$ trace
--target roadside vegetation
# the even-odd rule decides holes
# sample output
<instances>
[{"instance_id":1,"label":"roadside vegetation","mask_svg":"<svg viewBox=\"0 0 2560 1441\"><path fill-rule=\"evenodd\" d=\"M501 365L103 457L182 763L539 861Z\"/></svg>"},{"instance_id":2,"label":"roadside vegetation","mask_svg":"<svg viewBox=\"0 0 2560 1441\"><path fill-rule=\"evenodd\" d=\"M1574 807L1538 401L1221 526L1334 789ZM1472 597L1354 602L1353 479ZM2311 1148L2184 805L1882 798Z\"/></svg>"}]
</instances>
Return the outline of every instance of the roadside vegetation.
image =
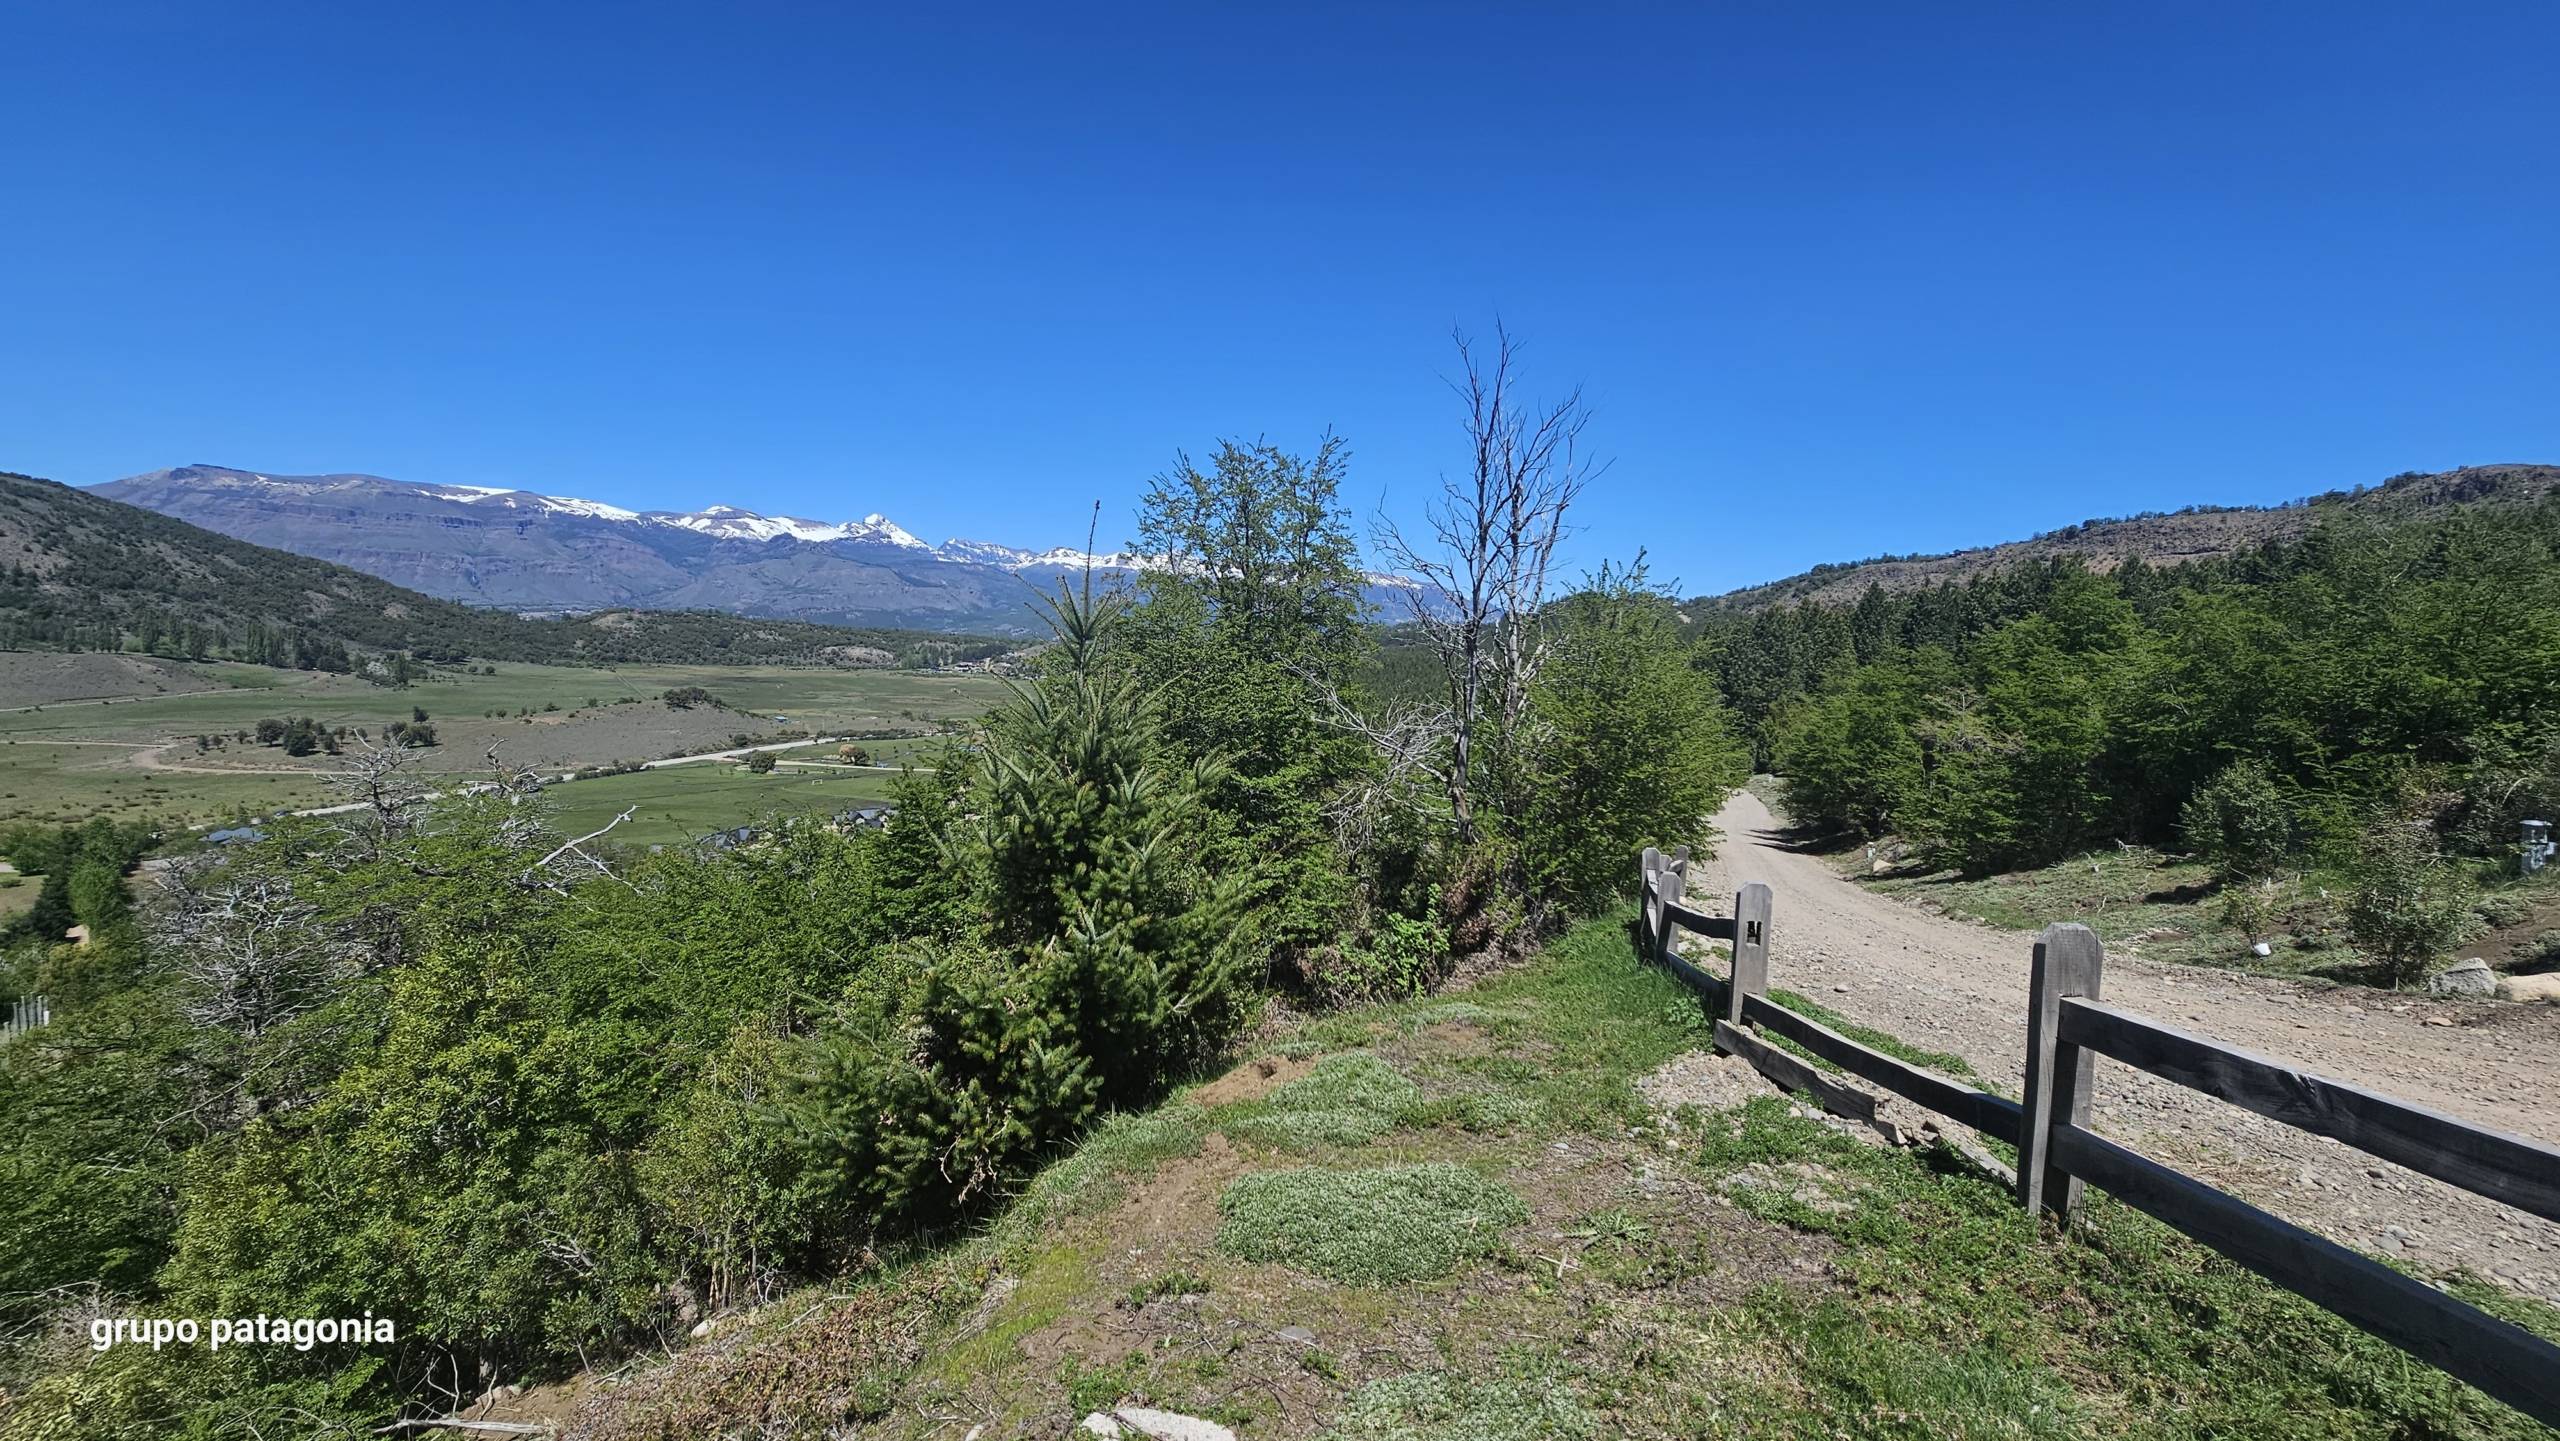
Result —
<instances>
[{"instance_id":1,"label":"roadside vegetation","mask_svg":"<svg viewBox=\"0 0 2560 1441\"><path fill-rule=\"evenodd\" d=\"M2211 904L2217 958L2246 962L2257 945L2380 984L2414 983L2517 903L2483 895L2515 885L2519 823L2560 809L2560 628L2560 501L2488 511L2461 510L2387 527L2349 516L2229 559L2157 570L2134 561L2102 575L2060 561L1896 597L1874 588L1853 608L1790 607L1708 621L1722 685L1762 764L1786 776L1787 807L1802 825L1855 842L1892 840L1895 864L1952 881L1934 894L1974 898L1978 915L2001 911L2030 884L1985 879L2107 867L2107 854L2131 846L2202 872L2139 894L2192 889Z\"/></svg>"},{"instance_id":2,"label":"roadside vegetation","mask_svg":"<svg viewBox=\"0 0 2560 1441\"><path fill-rule=\"evenodd\" d=\"M2100 1195L2069 1237L2027 1218L2003 1184L1948 1151L1897 1149L1743 1079L1709 1104L1648 1104L1636 1085L1707 1042L1695 999L1662 972L1637 964L1623 911L1575 927L1526 965L1458 991L1314 1017L1270 1035L1232 1069L1111 1120L1035 1176L980 1229L885 1254L859 1276L740 1310L667 1359L529 1391L487 1414L556 1423L569 1441L672 1441L720 1433L920 1438L981 1425L985 1435L1067 1435L1086 1412L1130 1402L1211 1418L1253 1437L1449 1441L1564 1438L2223 1438L2542 1438L2552 1433ZM2560 1336L2560 1314L2455 1276L2464 1297L2545 1335ZM1338 1112L1363 1118L1338 1130L1262 1127L1272 1117Z\"/></svg>"}]
</instances>

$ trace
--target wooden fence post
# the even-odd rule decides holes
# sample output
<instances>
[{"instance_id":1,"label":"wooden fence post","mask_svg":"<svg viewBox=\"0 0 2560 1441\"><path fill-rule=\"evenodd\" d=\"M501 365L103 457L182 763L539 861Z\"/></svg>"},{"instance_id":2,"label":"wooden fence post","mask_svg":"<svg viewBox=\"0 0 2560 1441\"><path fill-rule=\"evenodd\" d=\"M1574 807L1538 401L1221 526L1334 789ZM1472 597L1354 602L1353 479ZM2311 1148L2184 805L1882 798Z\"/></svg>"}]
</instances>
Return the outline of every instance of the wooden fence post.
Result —
<instances>
[{"instance_id":1,"label":"wooden fence post","mask_svg":"<svg viewBox=\"0 0 2560 1441\"><path fill-rule=\"evenodd\" d=\"M1746 996L1766 994L1768 986L1768 960L1773 892L1764 883L1752 882L1744 885L1735 897L1731 979L1728 989L1728 1021L1736 1027L1743 1026Z\"/></svg>"},{"instance_id":2,"label":"wooden fence post","mask_svg":"<svg viewBox=\"0 0 2560 1441\"><path fill-rule=\"evenodd\" d=\"M2080 924L2053 924L2044 929L2033 950L2018 1175L2019 1200L2032 1213L2041 1210L2053 1214L2067 1227L2077 1210L2083 1183L2054 1164L2052 1127L2063 1122L2086 1129L2090 1114L2094 1053L2059 1040L2060 1008L2065 996L2100 1000L2104 949L2093 931Z\"/></svg>"},{"instance_id":3,"label":"wooden fence post","mask_svg":"<svg viewBox=\"0 0 2560 1441\"><path fill-rule=\"evenodd\" d=\"M1657 881L1662 900L1667 903L1685 905L1687 875L1691 849L1684 843L1669 855L1661 858ZM1669 918L1666 906L1659 911L1661 928L1657 933L1656 961L1667 964L1677 952L1677 935Z\"/></svg>"},{"instance_id":4,"label":"wooden fence post","mask_svg":"<svg viewBox=\"0 0 2560 1441\"><path fill-rule=\"evenodd\" d=\"M1664 946L1664 932L1658 890L1658 875L1664 861L1658 849L1649 846L1641 852L1639 901L1643 951L1647 959L1653 958Z\"/></svg>"}]
</instances>

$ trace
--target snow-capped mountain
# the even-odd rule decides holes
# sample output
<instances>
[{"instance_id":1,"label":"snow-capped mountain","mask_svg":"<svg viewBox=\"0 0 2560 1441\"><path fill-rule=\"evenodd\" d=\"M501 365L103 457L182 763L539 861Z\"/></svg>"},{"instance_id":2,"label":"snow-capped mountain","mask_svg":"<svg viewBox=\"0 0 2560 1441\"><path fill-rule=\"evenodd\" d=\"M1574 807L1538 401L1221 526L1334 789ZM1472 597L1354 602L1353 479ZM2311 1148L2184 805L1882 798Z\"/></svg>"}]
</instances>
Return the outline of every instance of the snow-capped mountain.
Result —
<instances>
[{"instance_id":1,"label":"snow-capped mountain","mask_svg":"<svg viewBox=\"0 0 2560 1441\"><path fill-rule=\"evenodd\" d=\"M630 518L677 526L721 539L766 541L784 537L810 543L841 541L874 541L922 551L933 549L877 511L858 520L830 523L788 516L766 516L732 506L716 505L692 512L623 512ZM562 506L589 505L593 502L563 501Z\"/></svg>"},{"instance_id":2,"label":"snow-capped mountain","mask_svg":"<svg viewBox=\"0 0 2560 1441\"><path fill-rule=\"evenodd\" d=\"M706 609L839 623L1010 630L1031 628L1030 601L1058 576L1085 569L1125 573L1151 568L1151 559L1125 552L1093 555L1071 547L1036 549L960 538L931 546L879 512L837 522L766 514L721 503L691 511L637 510L594 500L497 487L405 482L363 474L278 475L211 466L184 466L96 486L96 493L246 540L345 564L432 595L524 611L583 611L609 608ZM1380 593L1412 587L1397 577L1372 576Z\"/></svg>"}]
</instances>

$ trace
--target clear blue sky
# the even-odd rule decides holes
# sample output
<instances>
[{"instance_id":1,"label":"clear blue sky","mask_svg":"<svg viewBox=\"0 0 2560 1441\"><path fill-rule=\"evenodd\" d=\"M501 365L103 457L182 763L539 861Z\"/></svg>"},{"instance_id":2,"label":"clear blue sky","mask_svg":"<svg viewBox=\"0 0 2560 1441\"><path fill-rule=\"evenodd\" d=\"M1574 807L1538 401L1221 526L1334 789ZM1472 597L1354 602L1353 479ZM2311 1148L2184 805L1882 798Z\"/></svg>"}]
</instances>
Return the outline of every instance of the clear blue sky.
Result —
<instances>
[{"instance_id":1,"label":"clear blue sky","mask_svg":"<svg viewBox=\"0 0 2560 1441\"><path fill-rule=\"evenodd\" d=\"M11 113L0 147L0 466L84 484L186 461L508 485L677 509L717 501L833 519L880 508L918 532L1047 544L1078 538L1094 498L1125 537L1131 500L1175 451L1233 434L1307 443L1328 424L1351 440L1355 499L1405 510L1458 454L1446 334L1504 317L1529 342L1534 383L1585 385L1613 471L1587 504L1577 563L1647 547L1688 590L1720 589L1830 559L1994 541L2088 516L2205 501L2272 501L2411 469L2560 456L2560 5L1586 5L1096 6L123 4L16 5L0 23Z\"/></svg>"}]
</instances>

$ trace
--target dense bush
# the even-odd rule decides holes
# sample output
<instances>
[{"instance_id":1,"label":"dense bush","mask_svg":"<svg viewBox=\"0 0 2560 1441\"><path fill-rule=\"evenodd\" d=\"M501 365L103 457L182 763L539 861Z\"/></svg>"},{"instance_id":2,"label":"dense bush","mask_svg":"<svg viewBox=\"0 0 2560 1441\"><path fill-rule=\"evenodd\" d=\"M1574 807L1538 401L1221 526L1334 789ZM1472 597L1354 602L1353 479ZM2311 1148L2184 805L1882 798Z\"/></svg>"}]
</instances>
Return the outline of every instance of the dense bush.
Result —
<instances>
[{"instance_id":1,"label":"dense bush","mask_svg":"<svg viewBox=\"0 0 2560 1441\"><path fill-rule=\"evenodd\" d=\"M1143 1101L1181 1067L1224 1039L1243 1007L1236 920L1242 885L1200 867L1198 837L1213 768L1172 764L1162 755L1161 710L1133 673L1109 654L1122 602L1062 595L1057 611L1060 644L1049 668L992 717L970 781L967 811L945 838L964 875L979 878L981 910L968 935L916 943L866 973L834 1020L801 1048L801 1086L786 1114L802 1146L825 1168L854 1212L872 1224L938 1221L997 1192L1108 1109Z\"/></svg>"},{"instance_id":2,"label":"dense bush","mask_svg":"<svg viewBox=\"0 0 2560 1441\"><path fill-rule=\"evenodd\" d=\"M1703 850L1711 835L1707 819L1747 773L1746 754L1726 729L1725 713L1712 679L1694 664L1667 597L1651 587L1641 560L1630 571L1603 570L1588 587L1559 608L1552 655L1537 680L1531 709L1539 727L1531 764L1533 805L1520 839L1529 892L1568 916L1594 912L1625 892L1630 858L1647 846L1695 845Z\"/></svg>"},{"instance_id":3,"label":"dense bush","mask_svg":"<svg viewBox=\"0 0 2560 1441\"><path fill-rule=\"evenodd\" d=\"M2462 874L2443 857L2423 819L2403 811L2387 814L2372 827L2361 844L2354 869L2355 886L2346 911L2350 933L2396 985L2407 985L2423 978L2434 958L2475 933L2474 890Z\"/></svg>"},{"instance_id":4,"label":"dense bush","mask_svg":"<svg viewBox=\"0 0 2560 1441\"><path fill-rule=\"evenodd\" d=\"M2258 760L2244 759L2224 768L2190 797L2181 811L2181 826L2190 848L2228 878L2248 879L2268 877L2281 867L2294 848L2293 823L2290 808L2267 767Z\"/></svg>"}]
</instances>

